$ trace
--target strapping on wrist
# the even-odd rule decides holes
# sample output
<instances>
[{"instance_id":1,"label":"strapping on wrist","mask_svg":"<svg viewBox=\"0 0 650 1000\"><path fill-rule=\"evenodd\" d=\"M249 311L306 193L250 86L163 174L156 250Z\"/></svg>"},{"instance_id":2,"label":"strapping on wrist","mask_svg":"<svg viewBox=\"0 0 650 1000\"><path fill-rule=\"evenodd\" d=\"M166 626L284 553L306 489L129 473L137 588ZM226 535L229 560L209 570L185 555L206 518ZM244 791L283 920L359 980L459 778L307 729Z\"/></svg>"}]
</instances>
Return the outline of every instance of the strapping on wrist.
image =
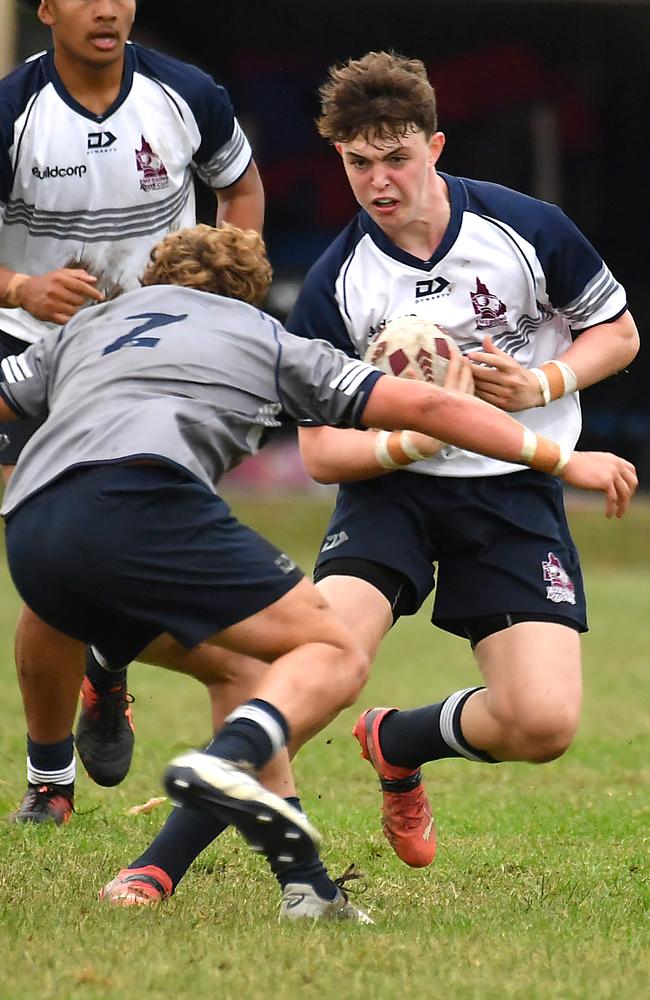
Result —
<instances>
[{"instance_id":1,"label":"strapping on wrist","mask_svg":"<svg viewBox=\"0 0 650 1000\"><path fill-rule=\"evenodd\" d=\"M17 272L12 277L5 288L4 299L7 307L12 308L16 308L20 306L19 296L20 290L29 278L29 275Z\"/></svg>"},{"instance_id":2,"label":"strapping on wrist","mask_svg":"<svg viewBox=\"0 0 650 1000\"><path fill-rule=\"evenodd\" d=\"M571 456L570 450L542 436L536 434L528 428L524 428L522 447L520 455L521 461L532 469L550 474L558 477L564 469Z\"/></svg>"},{"instance_id":3,"label":"strapping on wrist","mask_svg":"<svg viewBox=\"0 0 650 1000\"><path fill-rule=\"evenodd\" d=\"M577 391L577 376L571 367L563 361L552 360L539 367L530 369L537 379L539 384L542 397L542 405L546 406L551 402L573 392Z\"/></svg>"},{"instance_id":4,"label":"strapping on wrist","mask_svg":"<svg viewBox=\"0 0 650 1000\"><path fill-rule=\"evenodd\" d=\"M404 430L400 432L399 444L401 449L410 460L410 461L415 462L429 459L429 458L433 457L420 451L414 443L408 430Z\"/></svg>"},{"instance_id":5,"label":"strapping on wrist","mask_svg":"<svg viewBox=\"0 0 650 1000\"><path fill-rule=\"evenodd\" d=\"M406 432L390 432L383 430L378 432L375 442L374 449L375 456L381 467L388 470L393 471L404 468L414 461L403 446L402 435Z\"/></svg>"}]
</instances>

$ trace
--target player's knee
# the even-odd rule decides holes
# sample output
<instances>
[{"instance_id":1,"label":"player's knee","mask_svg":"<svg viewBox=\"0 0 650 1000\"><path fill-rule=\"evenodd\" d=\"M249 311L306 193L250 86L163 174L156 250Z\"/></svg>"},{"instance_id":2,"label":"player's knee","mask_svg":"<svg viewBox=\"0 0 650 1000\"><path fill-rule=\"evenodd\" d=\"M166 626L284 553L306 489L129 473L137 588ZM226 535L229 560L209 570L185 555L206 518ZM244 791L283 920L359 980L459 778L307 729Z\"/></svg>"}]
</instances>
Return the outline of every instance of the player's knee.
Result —
<instances>
[{"instance_id":1,"label":"player's knee","mask_svg":"<svg viewBox=\"0 0 650 1000\"><path fill-rule=\"evenodd\" d=\"M359 696L368 678L370 670L370 658L364 649L354 641L342 649L337 666L337 676L336 687L340 701L339 710L353 705Z\"/></svg>"},{"instance_id":2,"label":"player's knee","mask_svg":"<svg viewBox=\"0 0 650 1000\"><path fill-rule=\"evenodd\" d=\"M521 757L530 763L545 763L560 758L571 745L576 734L579 722L579 712L568 707L556 711L533 715L519 721L519 738Z\"/></svg>"}]
</instances>

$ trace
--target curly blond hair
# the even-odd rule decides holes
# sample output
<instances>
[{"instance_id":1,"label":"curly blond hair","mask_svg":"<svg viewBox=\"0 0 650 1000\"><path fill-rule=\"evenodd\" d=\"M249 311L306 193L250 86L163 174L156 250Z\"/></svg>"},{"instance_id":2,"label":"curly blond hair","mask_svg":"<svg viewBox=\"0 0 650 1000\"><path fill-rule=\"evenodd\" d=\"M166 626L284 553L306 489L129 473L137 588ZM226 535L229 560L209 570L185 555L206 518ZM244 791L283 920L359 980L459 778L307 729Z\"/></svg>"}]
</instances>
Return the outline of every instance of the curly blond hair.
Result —
<instances>
[{"instance_id":1,"label":"curly blond hair","mask_svg":"<svg viewBox=\"0 0 650 1000\"><path fill-rule=\"evenodd\" d=\"M429 140L438 129L435 91L428 79L426 69L421 60L408 58L393 52L368 52L361 59L350 59L344 64L330 67L327 79L320 88L321 114L316 123L320 135L331 143L350 141L356 137L387 139L405 135L415 128L423 132Z\"/></svg>"},{"instance_id":2,"label":"curly blond hair","mask_svg":"<svg viewBox=\"0 0 650 1000\"><path fill-rule=\"evenodd\" d=\"M255 229L242 230L232 224L224 223L217 228L202 224L170 233L152 248L149 262L141 279L141 285L171 284L192 288L259 305L266 296L272 277L272 269L267 257L264 241Z\"/></svg>"}]
</instances>

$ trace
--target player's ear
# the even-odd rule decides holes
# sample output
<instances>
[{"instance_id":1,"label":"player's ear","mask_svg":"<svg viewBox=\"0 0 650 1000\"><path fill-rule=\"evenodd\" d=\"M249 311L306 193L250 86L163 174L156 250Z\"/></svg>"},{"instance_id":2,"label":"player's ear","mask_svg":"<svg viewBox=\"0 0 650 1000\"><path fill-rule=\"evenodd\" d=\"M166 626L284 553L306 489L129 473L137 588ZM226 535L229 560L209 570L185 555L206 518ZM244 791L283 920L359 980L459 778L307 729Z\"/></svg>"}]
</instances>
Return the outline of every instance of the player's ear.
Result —
<instances>
[{"instance_id":1,"label":"player's ear","mask_svg":"<svg viewBox=\"0 0 650 1000\"><path fill-rule=\"evenodd\" d=\"M446 138L443 132L438 131L434 133L429 142L430 160L434 167L440 157L445 146Z\"/></svg>"},{"instance_id":2,"label":"player's ear","mask_svg":"<svg viewBox=\"0 0 650 1000\"><path fill-rule=\"evenodd\" d=\"M41 22L48 26L52 26L54 21L54 17L49 0L40 0L37 12L37 15Z\"/></svg>"},{"instance_id":3,"label":"player's ear","mask_svg":"<svg viewBox=\"0 0 650 1000\"><path fill-rule=\"evenodd\" d=\"M342 146L343 145L339 142L335 142L337 143L334 143L334 147L338 154L341 156L343 155Z\"/></svg>"}]
</instances>

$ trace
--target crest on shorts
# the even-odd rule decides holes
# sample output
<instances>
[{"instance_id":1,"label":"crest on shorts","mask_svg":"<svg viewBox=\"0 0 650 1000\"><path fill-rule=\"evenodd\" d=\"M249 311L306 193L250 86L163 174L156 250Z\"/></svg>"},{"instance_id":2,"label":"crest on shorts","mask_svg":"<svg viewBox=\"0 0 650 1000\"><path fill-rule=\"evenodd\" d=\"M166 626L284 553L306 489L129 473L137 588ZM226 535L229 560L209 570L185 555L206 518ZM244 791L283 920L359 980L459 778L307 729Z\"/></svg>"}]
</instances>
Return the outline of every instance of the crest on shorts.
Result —
<instances>
[{"instance_id":1,"label":"crest on shorts","mask_svg":"<svg viewBox=\"0 0 650 1000\"><path fill-rule=\"evenodd\" d=\"M549 584L546 588L546 598L554 603L566 602L575 605L575 589L573 583L564 569L560 560L554 553L549 552L547 561L542 561L543 579Z\"/></svg>"},{"instance_id":2,"label":"crest on shorts","mask_svg":"<svg viewBox=\"0 0 650 1000\"><path fill-rule=\"evenodd\" d=\"M507 311L505 304L484 285L477 276L476 281L476 291L470 293L473 308L477 319L476 323L477 329L482 330L505 324Z\"/></svg>"},{"instance_id":3,"label":"crest on shorts","mask_svg":"<svg viewBox=\"0 0 650 1000\"><path fill-rule=\"evenodd\" d=\"M135 151L137 169L142 175L140 182L141 189L145 191L157 190L167 187L169 183L169 177L165 166L161 158L152 148L145 138L141 135L142 145L141 149Z\"/></svg>"}]
</instances>

